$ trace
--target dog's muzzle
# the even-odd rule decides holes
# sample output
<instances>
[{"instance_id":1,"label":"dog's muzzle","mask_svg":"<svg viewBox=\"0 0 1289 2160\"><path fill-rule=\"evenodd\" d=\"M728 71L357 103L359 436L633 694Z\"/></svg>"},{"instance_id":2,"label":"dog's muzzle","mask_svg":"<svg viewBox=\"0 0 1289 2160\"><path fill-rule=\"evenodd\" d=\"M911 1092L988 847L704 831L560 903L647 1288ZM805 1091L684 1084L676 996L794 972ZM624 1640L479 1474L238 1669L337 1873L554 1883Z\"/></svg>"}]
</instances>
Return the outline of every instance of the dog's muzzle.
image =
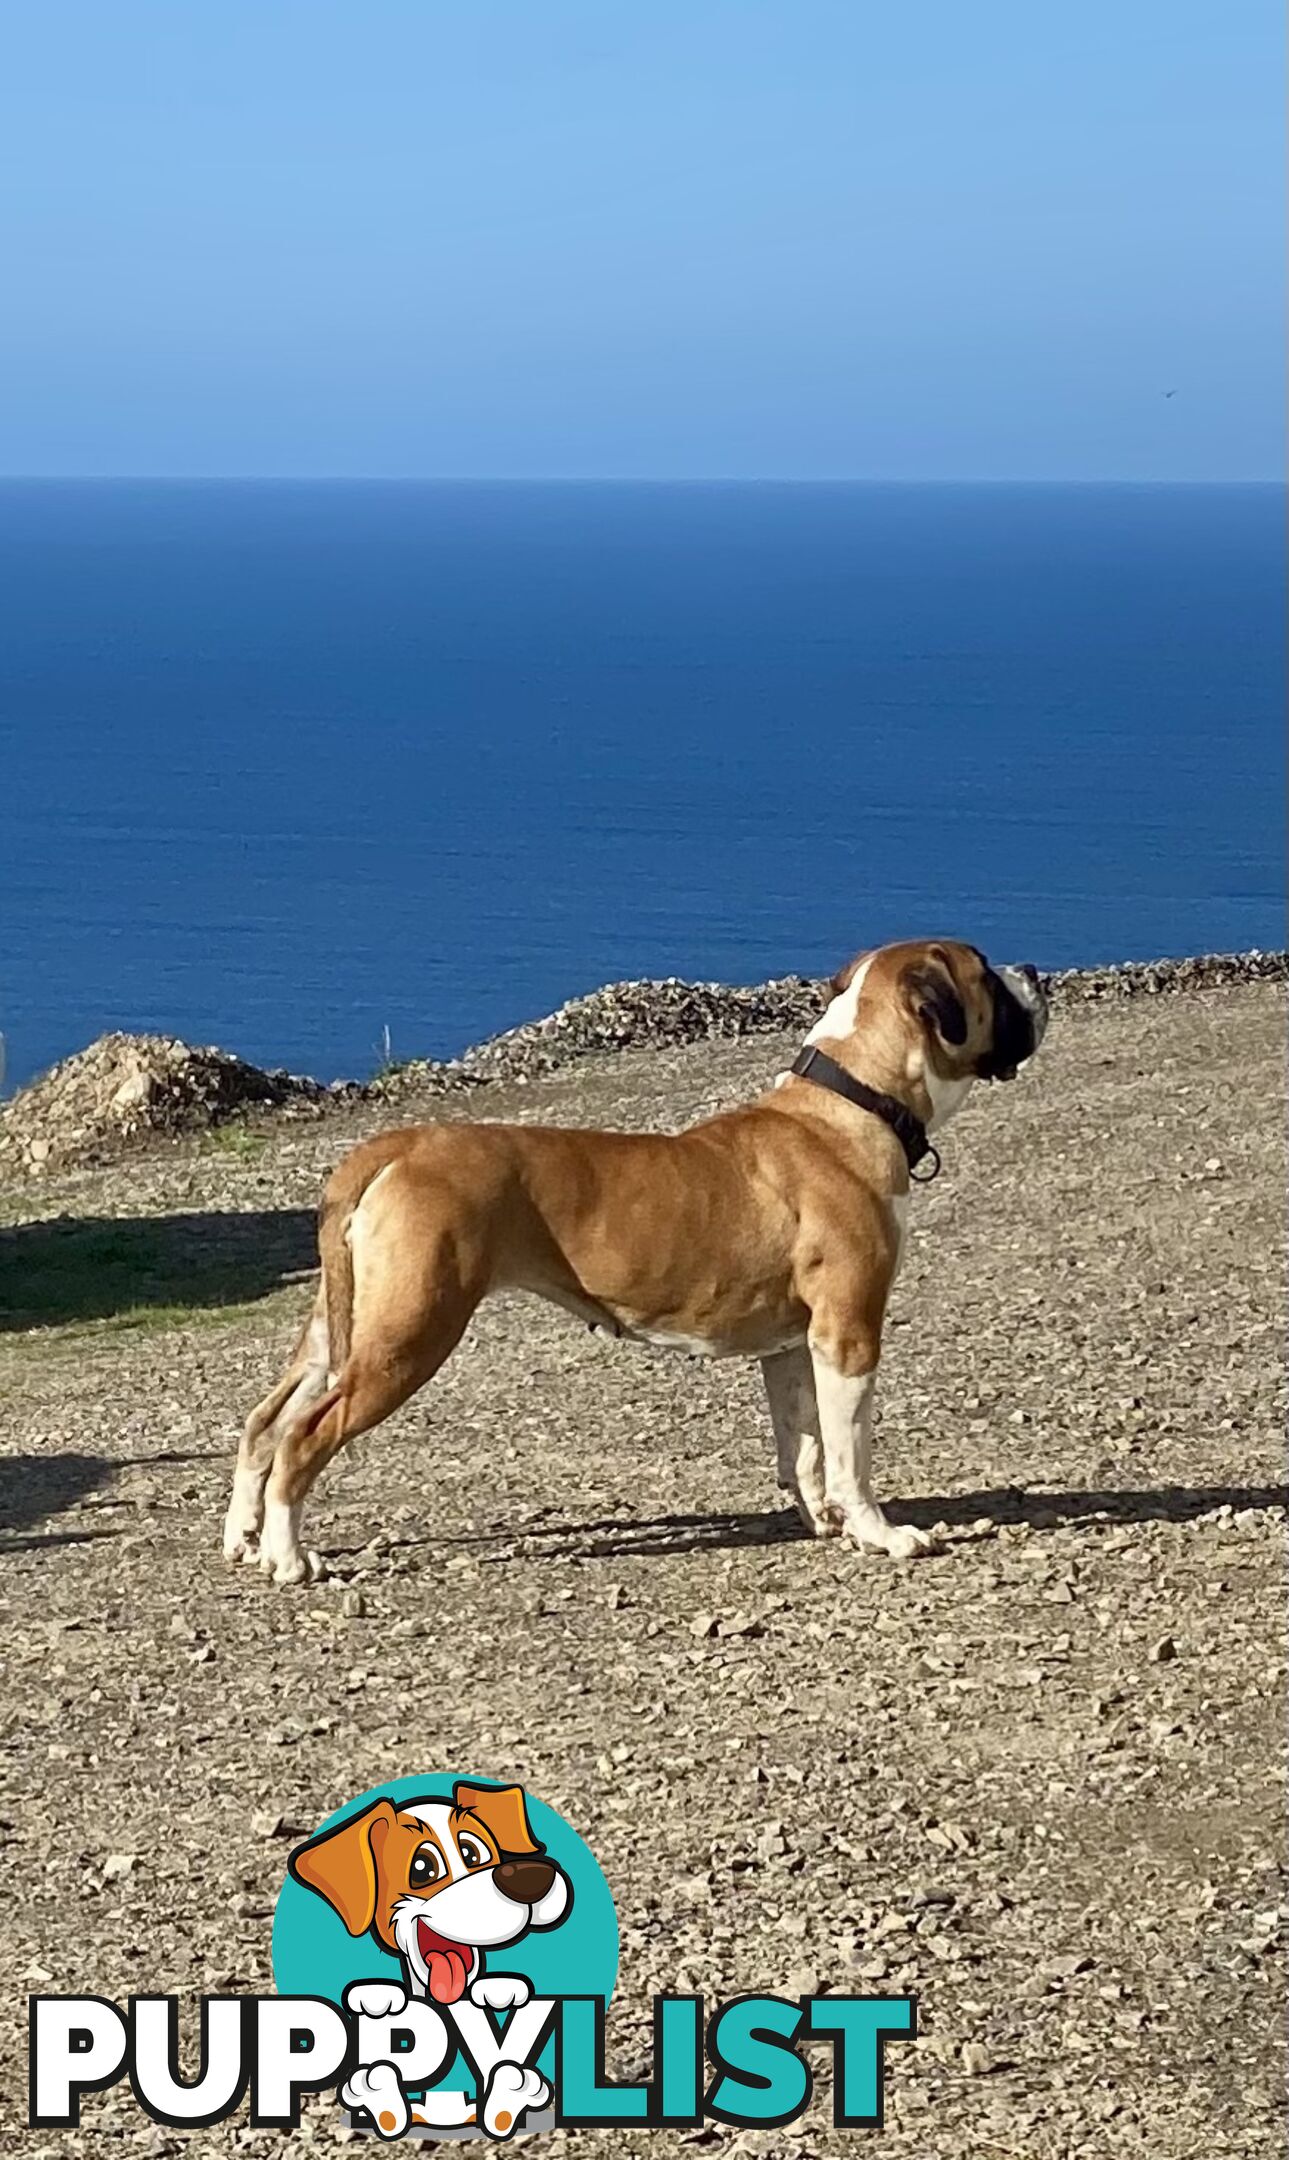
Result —
<instances>
[{"instance_id":1,"label":"dog's muzzle","mask_svg":"<svg viewBox=\"0 0 1289 2160\"><path fill-rule=\"evenodd\" d=\"M1004 1080L1014 1078L1020 1066L1034 1054L1046 1030L1049 1007L1037 968L1028 964L988 970L993 1006L992 1046L976 1063L976 1071L981 1078Z\"/></svg>"}]
</instances>

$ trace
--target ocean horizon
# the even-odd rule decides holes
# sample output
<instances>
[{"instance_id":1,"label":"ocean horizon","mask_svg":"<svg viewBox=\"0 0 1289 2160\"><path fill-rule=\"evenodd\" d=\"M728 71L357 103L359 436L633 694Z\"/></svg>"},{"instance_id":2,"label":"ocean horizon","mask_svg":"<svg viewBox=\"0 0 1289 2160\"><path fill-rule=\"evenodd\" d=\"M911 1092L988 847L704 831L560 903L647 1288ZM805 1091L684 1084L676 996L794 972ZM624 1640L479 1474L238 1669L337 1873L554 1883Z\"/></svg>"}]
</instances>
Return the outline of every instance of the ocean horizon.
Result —
<instances>
[{"instance_id":1,"label":"ocean horizon","mask_svg":"<svg viewBox=\"0 0 1289 2160\"><path fill-rule=\"evenodd\" d=\"M1283 943L1283 488L1279 484L105 481L0 482L0 922L0 1016L11 1088L108 1029L166 1032L328 1078L369 1073L386 1056L447 1055L610 980L650 975L744 982L829 971L861 944L940 931L1052 968Z\"/></svg>"}]
</instances>

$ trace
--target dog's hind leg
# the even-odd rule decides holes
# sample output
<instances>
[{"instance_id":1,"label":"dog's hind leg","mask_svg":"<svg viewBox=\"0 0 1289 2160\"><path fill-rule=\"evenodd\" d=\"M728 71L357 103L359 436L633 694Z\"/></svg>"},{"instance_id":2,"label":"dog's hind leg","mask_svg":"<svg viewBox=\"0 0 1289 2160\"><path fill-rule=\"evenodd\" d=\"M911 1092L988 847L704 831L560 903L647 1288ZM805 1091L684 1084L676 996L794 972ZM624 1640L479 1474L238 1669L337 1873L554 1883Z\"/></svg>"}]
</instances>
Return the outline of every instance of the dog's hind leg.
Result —
<instances>
[{"instance_id":1,"label":"dog's hind leg","mask_svg":"<svg viewBox=\"0 0 1289 2160\"><path fill-rule=\"evenodd\" d=\"M288 1425L314 1405L326 1391L328 1382L328 1334L324 1288L320 1287L313 1311L284 1374L268 1395L253 1409L242 1434L223 1534L223 1554L228 1561L257 1561L264 1509L264 1491L278 1444Z\"/></svg>"},{"instance_id":2,"label":"dog's hind leg","mask_svg":"<svg viewBox=\"0 0 1289 2160\"><path fill-rule=\"evenodd\" d=\"M335 1381L311 1405L299 1411L293 1402L275 1449L264 1505L260 1565L280 1585L315 1578L322 1567L317 1555L305 1553L299 1537L303 1503L318 1474L345 1443L379 1424L433 1376L459 1342L482 1292L453 1281L439 1288L427 1310L417 1310L415 1329L399 1335L390 1329L388 1309L383 1313L380 1334L367 1335L357 1316L351 1351Z\"/></svg>"},{"instance_id":3,"label":"dog's hind leg","mask_svg":"<svg viewBox=\"0 0 1289 2160\"><path fill-rule=\"evenodd\" d=\"M824 1510L824 1458L812 1365L809 1350L803 1344L763 1359L761 1365L775 1438L778 1484L792 1497L810 1534L822 1537L836 1534Z\"/></svg>"}]
</instances>

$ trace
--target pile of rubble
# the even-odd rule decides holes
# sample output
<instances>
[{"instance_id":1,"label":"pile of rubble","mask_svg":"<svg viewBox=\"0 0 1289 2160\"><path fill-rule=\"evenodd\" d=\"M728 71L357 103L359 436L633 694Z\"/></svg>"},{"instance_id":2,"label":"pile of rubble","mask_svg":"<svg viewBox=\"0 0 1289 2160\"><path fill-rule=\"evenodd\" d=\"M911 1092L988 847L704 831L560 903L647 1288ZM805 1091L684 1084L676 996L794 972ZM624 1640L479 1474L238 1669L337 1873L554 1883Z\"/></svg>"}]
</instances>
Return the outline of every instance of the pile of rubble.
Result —
<instances>
[{"instance_id":1,"label":"pile of rubble","mask_svg":"<svg viewBox=\"0 0 1289 2160\"><path fill-rule=\"evenodd\" d=\"M528 1081L588 1054L666 1047L702 1040L807 1030L818 1018L830 995L827 981L790 975L750 987L685 982L674 978L619 982L570 1001L549 1016L516 1027L464 1053L458 1063L471 1077ZM1046 978L1055 1006L1203 990L1242 983L1289 980L1289 954L1254 952L1066 970Z\"/></svg>"},{"instance_id":2,"label":"pile of rubble","mask_svg":"<svg viewBox=\"0 0 1289 2160\"><path fill-rule=\"evenodd\" d=\"M175 1135L213 1127L255 1111L317 1116L329 1103L363 1101L391 1104L501 1081L533 1081L584 1057L769 1033L804 1033L822 1013L829 993L825 981L789 975L750 987L667 979L618 982L569 1001L547 1017L517 1026L448 1061L425 1059L390 1068L371 1081L324 1083L280 1071L265 1072L226 1052L159 1036L106 1035L0 1105L0 1166L39 1171L47 1166L96 1159L146 1135ZM1047 978L1056 1007L1289 980L1289 953L1257 951L1062 971Z\"/></svg>"},{"instance_id":3,"label":"pile of rubble","mask_svg":"<svg viewBox=\"0 0 1289 2160\"><path fill-rule=\"evenodd\" d=\"M324 1103L360 1092L347 1082L332 1087L284 1072L266 1072L218 1048L198 1048L164 1036L111 1033L52 1068L0 1106L0 1168L18 1167L37 1172L73 1161L92 1160L146 1136L182 1134L215 1126L253 1110L275 1109L316 1116Z\"/></svg>"},{"instance_id":4,"label":"pile of rubble","mask_svg":"<svg viewBox=\"0 0 1289 2160\"><path fill-rule=\"evenodd\" d=\"M794 975L750 987L687 982L674 978L620 982L571 1000L545 1018L520 1025L465 1052L458 1063L478 1079L529 1080L586 1055L673 1046L704 1040L809 1028L819 1016L827 997L827 984Z\"/></svg>"},{"instance_id":5,"label":"pile of rubble","mask_svg":"<svg viewBox=\"0 0 1289 2160\"><path fill-rule=\"evenodd\" d=\"M1289 952L1282 950L1264 952L1256 949L1241 953L1202 955L1188 958L1125 963L1097 968L1077 968L1054 973L1047 981L1055 1003L1099 1002L1108 999L1136 998L1206 990L1260 982L1284 982L1289 980Z\"/></svg>"}]
</instances>

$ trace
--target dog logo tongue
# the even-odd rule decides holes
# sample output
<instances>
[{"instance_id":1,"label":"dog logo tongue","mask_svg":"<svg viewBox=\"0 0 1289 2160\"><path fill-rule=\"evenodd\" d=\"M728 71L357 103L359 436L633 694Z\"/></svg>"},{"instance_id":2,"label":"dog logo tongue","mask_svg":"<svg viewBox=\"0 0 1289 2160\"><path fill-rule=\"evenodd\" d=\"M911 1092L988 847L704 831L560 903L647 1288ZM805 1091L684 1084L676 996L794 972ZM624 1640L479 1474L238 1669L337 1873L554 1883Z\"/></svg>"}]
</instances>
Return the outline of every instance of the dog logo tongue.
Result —
<instances>
[{"instance_id":1,"label":"dog logo tongue","mask_svg":"<svg viewBox=\"0 0 1289 2160\"><path fill-rule=\"evenodd\" d=\"M464 1993L474 1955L473 1951L442 1936L423 1920L418 1922L418 1945L427 1967L429 1993L433 2000L445 2007L458 2001Z\"/></svg>"}]
</instances>

